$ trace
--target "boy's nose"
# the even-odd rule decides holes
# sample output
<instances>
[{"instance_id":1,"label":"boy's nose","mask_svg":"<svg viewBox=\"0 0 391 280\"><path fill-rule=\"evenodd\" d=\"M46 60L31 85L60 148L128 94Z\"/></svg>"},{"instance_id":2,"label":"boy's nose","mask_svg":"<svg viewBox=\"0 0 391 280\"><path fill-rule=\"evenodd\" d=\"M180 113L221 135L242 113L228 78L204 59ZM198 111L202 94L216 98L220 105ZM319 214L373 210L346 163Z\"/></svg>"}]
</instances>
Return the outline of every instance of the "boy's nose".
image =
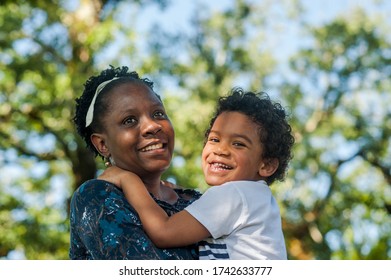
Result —
<instances>
[{"instance_id":1,"label":"boy's nose","mask_svg":"<svg viewBox=\"0 0 391 280\"><path fill-rule=\"evenodd\" d=\"M220 144L220 146L219 144L217 148L216 146L215 152L214 150L215 154L222 156L223 155L227 155L229 154L229 150L226 146L225 144Z\"/></svg>"}]
</instances>

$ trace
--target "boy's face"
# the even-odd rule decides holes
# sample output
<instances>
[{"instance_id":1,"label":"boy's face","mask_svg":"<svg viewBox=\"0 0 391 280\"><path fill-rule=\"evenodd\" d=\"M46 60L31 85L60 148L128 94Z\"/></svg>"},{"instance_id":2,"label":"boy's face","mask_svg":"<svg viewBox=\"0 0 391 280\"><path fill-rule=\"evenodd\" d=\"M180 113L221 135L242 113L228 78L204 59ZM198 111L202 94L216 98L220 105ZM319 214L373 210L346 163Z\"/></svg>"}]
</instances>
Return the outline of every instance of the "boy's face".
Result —
<instances>
[{"instance_id":1,"label":"boy's face","mask_svg":"<svg viewBox=\"0 0 391 280\"><path fill-rule=\"evenodd\" d=\"M260 141L259 130L259 126L243 113L237 112L223 112L218 116L213 125L210 132L202 153L202 166L206 182L210 185L220 185L228 181L249 180L254 181L262 179L260 172L264 164L262 158L263 146Z\"/></svg>"}]
</instances>

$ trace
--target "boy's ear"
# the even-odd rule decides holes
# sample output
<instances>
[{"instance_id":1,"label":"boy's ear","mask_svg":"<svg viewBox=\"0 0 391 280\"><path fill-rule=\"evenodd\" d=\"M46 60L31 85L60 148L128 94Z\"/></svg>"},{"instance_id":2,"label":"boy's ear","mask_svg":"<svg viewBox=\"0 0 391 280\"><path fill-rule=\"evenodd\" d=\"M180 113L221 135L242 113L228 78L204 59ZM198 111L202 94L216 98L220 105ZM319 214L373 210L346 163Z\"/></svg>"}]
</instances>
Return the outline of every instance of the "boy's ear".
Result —
<instances>
[{"instance_id":1,"label":"boy's ear","mask_svg":"<svg viewBox=\"0 0 391 280\"><path fill-rule=\"evenodd\" d=\"M279 163L278 159L276 158L272 158L270 159L266 159L260 164L258 173L259 173L260 176L266 178L264 177L269 177L274 174L274 172L278 169Z\"/></svg>"},{"instance_id":2,"label":"boy's ear","mask_svg":"<svg viewBox=\"0 0 391 280\"><path fill-rule=\"evenodd\" d=\"M90 139L92 143L100 154L104 157L108 157L110 156L110 152L106 144L105 138L103 134L97 133L93 133L90 137Z\"/></svg>"}]
</instances>

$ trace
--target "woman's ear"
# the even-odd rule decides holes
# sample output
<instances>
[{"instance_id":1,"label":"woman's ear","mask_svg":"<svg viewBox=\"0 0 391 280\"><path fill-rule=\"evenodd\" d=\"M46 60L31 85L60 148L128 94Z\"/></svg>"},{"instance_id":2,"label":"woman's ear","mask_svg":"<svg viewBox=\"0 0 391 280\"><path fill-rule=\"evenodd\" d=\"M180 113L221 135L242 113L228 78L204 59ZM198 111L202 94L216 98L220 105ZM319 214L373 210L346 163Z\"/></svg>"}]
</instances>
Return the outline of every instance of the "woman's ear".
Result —
<instances>
[{"instance_id":1,"label":"woman's ear","mask_svg":"<svg viewBox=\"0 0 391 280\"><path fill-rule=\"evenodd\" d=\"M99 153L101 155L104 157L108 157L110 156L110 152L108 147L107 147L105 138L103 134L97 133L93 133L90 137L90 139L92 143L95 147Z\"/></svg>"},{"instance_id":2,"label":"woman's ear","mask_svg":"<svg viewBox=\"0 0 391 280\"><path fill-rule=\"evenodd\" d=\"M276 158L273 158L269 159L264 159L262 163L260 165L258 172L261 177L265 178L269 177L274 174L274 172L278 169L279 163L278 159Z\"/></svg>"}]
</instances>

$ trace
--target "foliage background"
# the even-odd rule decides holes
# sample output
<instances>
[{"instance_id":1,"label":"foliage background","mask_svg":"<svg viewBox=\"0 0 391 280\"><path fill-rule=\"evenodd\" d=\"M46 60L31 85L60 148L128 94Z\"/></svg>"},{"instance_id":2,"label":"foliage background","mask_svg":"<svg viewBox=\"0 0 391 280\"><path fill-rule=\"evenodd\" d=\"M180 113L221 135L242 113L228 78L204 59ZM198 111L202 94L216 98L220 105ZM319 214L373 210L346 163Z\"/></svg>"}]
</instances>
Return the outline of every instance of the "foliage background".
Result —
<instances>
[{"instance_id":1,"label":"foliage background","mask_svg":"<svg viewBox=\"0 0 391 280\"><path fill-rule=\"evenodd\" d=\"M315 11L310 9L307 1L267 1L231 0L213 10L205 1L192 1L191 18L183 25L177 24L176 17L182 17L181 8L191 2L160 0L140 0L6 1L0 3L0 259L67 259L69 239L68 204L73 191L84 181L94 177L104 166L86 150L70 121L74 112L74 99L81 94L84 80L111 65L126 65L155 81L157 92L161 94L176 130L176 150L174 162L165 176L183 186L205 190L200 168L200 154L204 132L218 96L225 95L232 86L240 86L253 91L263 90L282 103L291 113L291 121L296 137L295 155L285 182L271 186L281 207L289 259L391 259L391 253L391 62L391 24L389 19L390 5L384 1L361 1L325 20L316 20L320 9L331 9L341 1L315 5ZM177 14L169 22L160 16L176 5Z\"/></svg>"}]
</instances>

